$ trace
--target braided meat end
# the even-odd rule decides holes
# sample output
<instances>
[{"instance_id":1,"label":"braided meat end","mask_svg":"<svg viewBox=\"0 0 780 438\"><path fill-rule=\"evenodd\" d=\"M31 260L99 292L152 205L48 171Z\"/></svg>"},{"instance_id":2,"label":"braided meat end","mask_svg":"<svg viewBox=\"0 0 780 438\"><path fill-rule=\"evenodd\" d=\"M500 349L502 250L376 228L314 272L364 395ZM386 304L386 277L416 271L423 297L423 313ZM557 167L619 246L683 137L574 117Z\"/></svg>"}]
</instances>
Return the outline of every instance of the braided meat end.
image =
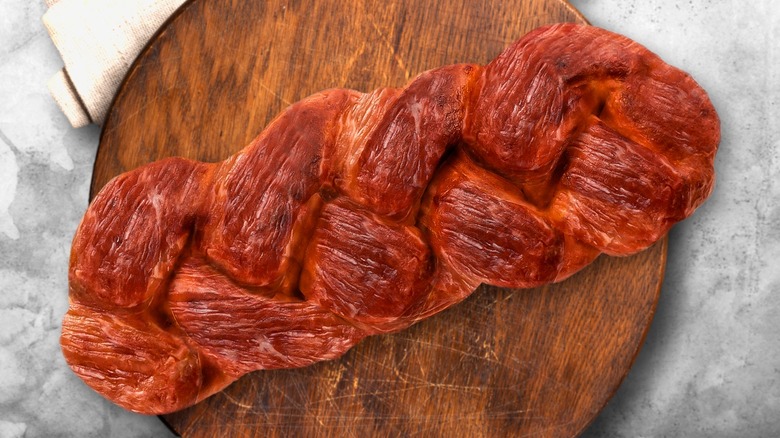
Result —
<instances>
[{"instance_id":1,"label":"braided meat end","mask_svg":"<svg viewBox=\"0 0 780 438\"><path fill-rule=\"evenodd\" d=\"M142 315L119 311L109 314L101 310L72 303L63 321L61 343L63 354L70 367L93 389L113 402L131 411L147 414L163 414L184 408L196 402L203 382L199 355L178 336L161 329Z\"/></svg>"},{"instance_id":2,"label":"braided meat end","mask_svg":"<svg viewBox=\"0 0 780 438\"><path fill-rule=\"evenodd\" d=\"M557 193L550 208L550 214L557 227L608 254L623 255L634 253L647 247L661 238L678 219L686 203L683 179L679 176L678 171L665 157L623 137L602 123L596 121L574 141L567 151L568 163L561 178L561 188Z\"/></svg>"},{"instance_id":3,"label":"braided meat end","mask_svg":"<svg viewBox=\"0 0 780 438\"><path fill-rule=\"evenodd\" d=\"M665 157L671 162L683 183L679 188L682 198L676 215L671 218L675 221L680 221L691 215L707 198L713 189L715 176L713 170L715 156L720 140L720 120L705 91L687 74L658 60L659 65L649 72L647 80L627 82L625 87L611 96L600 116L614 130Z\"/></svg>"},{"instance_id":4,"label":"braided meat end","mask_svg":"<svg viewBox=\"0 0 780 438\"><path fill-rule=\"evenodd\" d=\"M688 217L710 194L714 180L713 159L719 140L719 121L707 95L690 76L667 64L643 47L625 37L594 27L560 23L535 30L513 45L487 66L474 94L464 125L465 146L481 163L519 186L526 200L543 210L568 235L611 255L627 255L643 250L663 236L673 224Z\"/></svg>"},{"instance_id":5,"label":"braided meat end","mask_svg":"<svg viewBox=\"0 0 780 438\"><path fill-rule=\"evenodd\" d=\"M209 165L179 158L172 158L150 164L119 176L110 181L92 202L76 232L71 249L69 276L71 300L106 308L139 306L152 300L159 291L179 254L189 239L192 227L203 203L205 189L212 171Z\"/></svg>"}]
</instances>

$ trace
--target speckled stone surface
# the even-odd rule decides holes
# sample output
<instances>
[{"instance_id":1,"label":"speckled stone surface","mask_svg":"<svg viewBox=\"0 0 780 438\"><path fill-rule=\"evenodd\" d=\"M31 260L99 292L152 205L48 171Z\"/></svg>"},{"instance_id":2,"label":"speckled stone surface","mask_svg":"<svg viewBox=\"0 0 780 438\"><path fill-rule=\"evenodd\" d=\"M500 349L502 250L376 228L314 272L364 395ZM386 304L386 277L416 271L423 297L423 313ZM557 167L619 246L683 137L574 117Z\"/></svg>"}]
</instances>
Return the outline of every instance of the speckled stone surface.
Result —
<instances>
[{"instance_id":1,"label":"speckled stone surface","mask_svg":"<svg viewBox=\"0 0 780 438\"><path fill-rule=\"evenodd\" d=\"M711 199L692 217L671 231L667 274L655 321L634 367L615 397L584 435L590 437L740 436L745 437L780 436L780 42L780 3L773 1L572 0L592 23L638 40L672 64L690 72L709 93L722 119L723 140L716 162L718 181ZM114 406L87 388L69 369L60 355L58 341L61 318L67 307L67 262L71 237L87 205L87 193L100 129L95 127L73 130L45 90L46 81L62 64L41 23L43 1L3 0L0 4L0 437L165 437L171 435L156 417L137 416Z\"/></svg>"}]
</instances>

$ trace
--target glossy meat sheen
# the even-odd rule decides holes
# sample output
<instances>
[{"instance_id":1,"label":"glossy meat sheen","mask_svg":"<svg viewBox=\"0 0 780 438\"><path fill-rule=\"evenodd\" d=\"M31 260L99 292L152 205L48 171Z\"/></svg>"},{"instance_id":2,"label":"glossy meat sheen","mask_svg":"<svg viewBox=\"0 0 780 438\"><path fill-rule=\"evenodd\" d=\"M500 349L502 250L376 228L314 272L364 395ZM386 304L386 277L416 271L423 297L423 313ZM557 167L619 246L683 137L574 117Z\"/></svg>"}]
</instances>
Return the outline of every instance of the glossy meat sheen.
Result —
<instances>
[{"instance_id":1,"label":"glossy meat sheen","mask_svg":"<svg viewBox=\"0 0 780 438\"><path fill-rule=\"evenodd\" d=\"M429 250L419 231L414 226L405 226L387 222L362 209L339 200L325 207L306 255L306 262L301 278L300 288L307 300L344 318L371 334L399 329L408 325L402 317L407 309L425 293L430 279L430 255Z\"/></svg>"},{"instance_id":2,"label":"glossy meat sheen","mask_svg":"<svg viewBox=\"0 0 780 438\"><path fill-rule=\"evenodd\" d=\"M178 333L171 333L141 312L116 311L110 313L72 303L63 321L62 350L72 369L90 386L102 389L101 394L128 409L141 412L148 410L151 403L157 410L167 411L196 402L203 383L199 356Z\"/></svg>"},{"instance_id":3,"label":"glossy meat sheen","mask_svg":"<svg viewBox=\"0 0 780 438\"><path fill-rule=\"evenodd\" d=\"M548 219L520 196L515 187L478 167L462 153L443 165L432 186L431 195L423 224L428 231L434 254L463 275L499 286L514 287L532 287L554 281L563 262L563 234L554 228Z\"/></svg>"},{"instance_id":4,"label":"glossy meat sheen","mask_svg":"<svg viewBox=\"0 0 780 438\"><path fill-rule=\"evenodd\" d=\"M313 362L339 356L365 336L360 330L313 302L296 300L274 299L248 293L198 257L190 257L184 261L172 282L169 295L171 314L189 338L203 354L214 360L222 372L235 377L255 369L257 363L263 363L265 369L298 367L308 365Z\"/></svg>"},{"instance_id":5,"label":"glossy meat sheen","mask_svg":"<svg viewBox=\"0 0 780 438\"><path fill-rule=\"evenodd\" d=\"M601 254L626 255L641 251L694 211L710 193L714 179L713 162L719 140L719 120L704 91L687 74L668 65L632 40L594 27L563 24L536 29L515 43L488 65L452 65L422 73L403 88L384 88L365 94L349 90L328 90L291 105L244 150L220 163L208 164L174 158L147 165L111 180L90 205L74 238L69 273L71 306L63 321L62 350L72 369L97 391L126 409L149 414L167 413L199 402L249 371L303 366L339 356L368 335L398 330L462 301L482 282L519 289L566 279Z\"/></svg>"},{"instance_id":6,"label":"glossy meat sheen","mask_svg":"<svg viewBox=\"0 0 780 438\"><path fill-rule=\"evenodd\" d=\"M71 298L85 304L97 305L103 308L130 307L141 304L153 298L186 243L204 194L202 188L209 175L205 165L186 160L173 158L148 165L135 172L126 173L114 179L96 196L84 217L81 226L101 230L101 232L78 232L73 241L70 260L70 280ZM168 178L171 173L176 178Z\"/></svg>"},{"instance_id":7,"label":"glossy meat sheen","mask_svg":"<svg viewBox=\"0 0 780 438\"><path fill-rule=\"evenodd\" d=\"M623 254L637 247L648 246L660 238L665 227L657 225L673 223L679 220L687 202L682 180L672 164L663 156L627 139L601 123L595 122L572 143L568 150L568 163L562 175L560 183L561 188L553 201L552 209L558 212L555 217L560 227L579 239L589 242L608 254ZM641 173L635 169L644 169Z\"/></svg>"},{"instance_id":8,"label":"glossy meat sheen","mask_svg":"<svg viewBox=\"0 0 780 438\"><path fill-rule=\"evenodd\" d=\"M208 222L203 226L200 250L207 255L210 261L247 285L273 287L287 284L286 292L295 288L296 266L300 266L303 247L295 245L293 237L300 228L308 228L305 222L320 208L316 203L306 206L311 197L318 193L320 182L320 164L324 149L329 148L333 138L334 119L355 93L341 90L335 90L313 96L288 108L248 147L224 162L217 170L216 182L212 196L206 203Z\"/></svg>"}]
</instances>

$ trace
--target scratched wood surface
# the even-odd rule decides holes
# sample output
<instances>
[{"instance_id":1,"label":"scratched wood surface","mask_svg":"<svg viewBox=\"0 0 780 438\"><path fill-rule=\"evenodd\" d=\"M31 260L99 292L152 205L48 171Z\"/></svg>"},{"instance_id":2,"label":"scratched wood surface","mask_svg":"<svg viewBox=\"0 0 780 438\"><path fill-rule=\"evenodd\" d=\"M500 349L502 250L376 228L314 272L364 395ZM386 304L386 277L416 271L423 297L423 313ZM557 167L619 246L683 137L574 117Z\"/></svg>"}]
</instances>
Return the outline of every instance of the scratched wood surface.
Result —
<instances>
[{"instance_id":1,"label":"scratched wood surface","mask_svg":"<svg viewBox=\"0 0 780 438\"><path fill-rule=\"evenodd\" d=\"M199 405L162 418L171 428L186 437L241 436L569 436L579 434L599 412L628 372L653 317L665 265L666 239L639 255L622 259L602 257L581 273L562 284L530 290L510 290L483 286L465 302L400 333L367 339L340 359L300 369L252 373ZM186 3L138 59L122 87L103 130L93 175L92 196L113 176L154 160L175 155L218 162L243 147L285 106L316 91L336 86L366 91L381 86L399 86L426 69L458 62L488 62L512 41L538 25L562 21L584 22L584 18L563 0L489 0L387 1L289 0L249 1L199 0Z\"/></svg>"}]
</instances>

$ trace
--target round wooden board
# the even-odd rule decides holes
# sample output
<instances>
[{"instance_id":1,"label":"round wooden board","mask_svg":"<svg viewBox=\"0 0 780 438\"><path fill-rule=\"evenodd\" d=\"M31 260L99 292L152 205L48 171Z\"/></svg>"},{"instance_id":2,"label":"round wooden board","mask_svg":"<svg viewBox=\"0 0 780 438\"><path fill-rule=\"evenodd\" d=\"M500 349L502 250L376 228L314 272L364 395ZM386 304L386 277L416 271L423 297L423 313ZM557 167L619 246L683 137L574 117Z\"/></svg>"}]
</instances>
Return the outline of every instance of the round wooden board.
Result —
<instances>
[{"instance_id":1,"label":"round wooden board","mask_svg":"<svg viewBox=\"0 0 780 438\"><path fill-rule=\"evenodd\" d=\"M189 409L162 418L184 437L243 436L570 436L580 433L596 416L625 377L641 345L654 313L665 266L666 238L648 250L630 258L601 257L591 266L562 284L529 290L510 290L483 286L463 303L397 334L369 338L338 360L299 369L251 373L218 394ZM151 161L175 155L216 162L243 148L285 106L321 89L343 87L366 91L382 86L399 86L426 69L459 62L487 63L509 44L536 26L561 21L586 22L582 16L563 0L483 0L389 1L287 0L253 1L197 0L184 5L138 58L121 89L103 129L93 176L92 196L113 176Z\"/></svg>"}]
</instances>

